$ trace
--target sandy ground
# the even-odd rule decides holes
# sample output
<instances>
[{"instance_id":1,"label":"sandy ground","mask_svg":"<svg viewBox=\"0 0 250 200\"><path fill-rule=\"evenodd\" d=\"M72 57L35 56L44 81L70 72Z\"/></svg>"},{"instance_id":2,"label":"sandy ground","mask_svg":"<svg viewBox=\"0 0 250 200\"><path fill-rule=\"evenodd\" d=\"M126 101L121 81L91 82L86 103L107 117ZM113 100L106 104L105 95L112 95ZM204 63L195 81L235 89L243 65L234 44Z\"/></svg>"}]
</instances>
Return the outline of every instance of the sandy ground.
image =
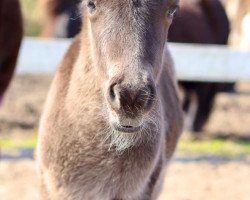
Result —
<instances>
[{"instance_id":1,"label":"sandy ground","mask_svg":"<svg viewBox=\"0 0 250 200\"><path fill-rule=\"evenodd\" d=\"M222 160L219 158L203 158L198 156L197 158L188 157L182 158L176 157L170 166L168 171L165 185L160 200L238 200L250 200L250 158L237 158L230 160ZM12 136L15 139L20 139L36 132L39 118L48 88L51 81L51 76L42 76L27 75L15 77L5 99L4 105L0 111L0 138ZM250 96L245 94L250 92L250 85L246 84L240 84L237 90L241 92L241 96L222 94L218 95L216 102L215 109L203 134L214 137L219 137L250 138ZM33 200L37 199L37 179L35 171L35 162L31 159L22 159L33 155L29 152L22 152L22 156L18 155L19 159L11 159L12 156L8 157L7 153L0 161L0 200Z\"/></svg>"},{"instance_id":2,"label":"sandy ground","mask_svg":"<svg viewBox=\"0 0 250 200\"><path fill-rule=\"evenodd\" d=\"M18 76L14 79L10 88L4 100L3 106L0 110L0 131L1 137L13 135L14 138L19 137L24 137L28 135L33 133L35 129L37 129L38 124L44 101L45 101L47 92L52 79L52 77L50 76L36 75L38 76L30 75L26 75L24 76Z\"/></svg>"},{"instance_id":3,"label":"sandy ground","mask_svg":"<svg viewBox=\"0 0 250 200\"><path fill-rule=\"evenodd\" d=\"M180 161L176 160L170 166L165 181L165 185L159 200L250 200L250 183L249 179L250 175L250 160L246 160L214 163L209 161ZM35 165L34 161L30 160L21 160L19 161L6 161L0 162L0 196L2 200L34 200L38 199L38 184Z\"/></svg>"}]
</instances>

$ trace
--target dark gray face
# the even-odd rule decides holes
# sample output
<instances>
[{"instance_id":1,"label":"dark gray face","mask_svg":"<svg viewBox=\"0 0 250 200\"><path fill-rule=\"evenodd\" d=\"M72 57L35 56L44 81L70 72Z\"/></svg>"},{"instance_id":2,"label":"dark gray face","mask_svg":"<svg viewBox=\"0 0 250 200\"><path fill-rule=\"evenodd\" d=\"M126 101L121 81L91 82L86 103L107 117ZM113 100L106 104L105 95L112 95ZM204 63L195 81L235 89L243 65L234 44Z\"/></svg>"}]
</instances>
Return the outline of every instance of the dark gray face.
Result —
<instances>
[{"instance_id":1,"label":"dark gray face","mask_svg":"<svg viewBox=\"0 0 250 200\"><path fill-rule=\"evenodd\" d=\"M117 117L116 124L121 127L127 127L127 122L123 123L124 119L132 119L142 118L153 106L155 97L155 78L160 71L163 51L166 40L168 29L171 23L173 15L178 5L178 0L85 0L84 4L87 23L89 27L89 37L91 42L92 52L96 66L104 71L107 77L105 91L108 107Z\"/></svg>"}]
</instances>

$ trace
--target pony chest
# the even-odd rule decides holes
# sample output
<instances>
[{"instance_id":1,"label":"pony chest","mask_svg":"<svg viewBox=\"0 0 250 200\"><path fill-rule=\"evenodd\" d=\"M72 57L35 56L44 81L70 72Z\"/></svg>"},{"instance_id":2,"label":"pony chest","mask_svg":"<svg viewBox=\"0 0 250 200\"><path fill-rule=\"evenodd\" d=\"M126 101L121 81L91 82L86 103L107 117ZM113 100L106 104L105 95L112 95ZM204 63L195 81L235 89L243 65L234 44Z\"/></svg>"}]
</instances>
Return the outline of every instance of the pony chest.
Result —
<instances>
[{"instance_id":1,"label":"pony chest","mask_svg":"<svg viewBox=\"0 0 250 200\"><path fill-rule=\"evenodd\" d=\"M79 158L77 163L73 163L67 162L67 166L63 170L65 185L70 186L72 188L79 188L75 190L80 194L87 197L92 198L92 195L99 195L103 197L107 196L107 199L111 197L115 198L118 194L123 196L129 194L133 196L138 196L141 192L142 188L145 188L148 183L151 173L153 166L149 163L153 163L141 160L143 155L136 157L123 156L115 155L112 153L107 152L103 155L97 155L93 153L87 155L83 155Z\"/></svg>"}]
</instances>

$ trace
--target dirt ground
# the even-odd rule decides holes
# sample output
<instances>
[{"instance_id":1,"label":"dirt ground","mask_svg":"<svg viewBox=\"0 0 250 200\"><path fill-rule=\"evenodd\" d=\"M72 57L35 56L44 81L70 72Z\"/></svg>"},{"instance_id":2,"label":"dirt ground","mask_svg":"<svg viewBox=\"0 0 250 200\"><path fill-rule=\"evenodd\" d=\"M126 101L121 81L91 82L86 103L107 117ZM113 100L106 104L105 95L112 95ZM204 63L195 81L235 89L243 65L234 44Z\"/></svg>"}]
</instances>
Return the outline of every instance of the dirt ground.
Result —
<instances>
[{"instance_id":1,"label":"dirt ground","mask_svg":"<svg viewBox=\"0 0 250 200\"><path fill-rule=\"evenodd\" d=\"M176 157L171 164L167 173L165 184L160 200L250 200L250 157L246 158L237 158L229 160L223 160L219 158L209 157L202 157L198 155L195 157L188 156L184 157ZM0 111L0 138L12 136L15 139L20 139L36 132L39 118L49 85L51 81L51 76L39 75L20 75L15 78L5 99L4 105ZM250 138L250 96L246 94L250 92L250 84L239 84L238 91L242 94L238 95L219 94L216 100L215 109L203 134L215 137L223 137ZM14 156L8 156L8 152L2 152L3 156L0 162L0 200L35 200L38 198L37 191L37 182L35 162L27 157L32 156L32 152L22 152L23 154L14 157L19 159L12 159Z\"/></svg>"},{"instance_id":2,"label":"dirt ground","mask_svg":"<svg viewBox=\"0 0 250 200\"><path fill-rule=\"evenodd\" d=\"M175 160L170 166L165 181L165 185L162 194L158 200L250 200L250 184L249 180L250 174L250 160L246 161L232 161L228 162L214 163L207 161L183 161ZM2 200L34 200L38 199L37 189L38 187L35 164L33 160L20 160L18 161L2 161L0 164L0 196Z\"/></svg>"}]
</instances>

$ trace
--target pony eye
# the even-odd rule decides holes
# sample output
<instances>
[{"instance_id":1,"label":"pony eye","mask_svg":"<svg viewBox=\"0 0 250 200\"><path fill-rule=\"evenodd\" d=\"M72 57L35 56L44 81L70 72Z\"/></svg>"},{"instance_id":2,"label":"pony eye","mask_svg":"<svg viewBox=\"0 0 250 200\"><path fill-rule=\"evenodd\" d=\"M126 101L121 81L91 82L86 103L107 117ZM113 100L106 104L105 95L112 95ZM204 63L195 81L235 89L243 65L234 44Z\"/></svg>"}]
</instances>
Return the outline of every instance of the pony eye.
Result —
<instances>
[{"instance_id":1,"label":"pony eye","mask_svg":"<svg viewBox=\"0 0 250 200\"><path fill-rule=\"evenodd\" d=\"M89 8L90 12L92 12L96 10L96 6L94 2L91 0L89 0L87 6Z\"/></svg>"},{"instance_id":2,"label":"pony eye","mask_svg":"<svg viewBox=\"0 0 250 200\"><path fill-rule=\"evenodd\" d=\"M173 8L169 8L167 12L167 16L169 17L173 17L176 12L177 12L178 8L179 7L171 7Z\"/></svg>"}]
</instances>

